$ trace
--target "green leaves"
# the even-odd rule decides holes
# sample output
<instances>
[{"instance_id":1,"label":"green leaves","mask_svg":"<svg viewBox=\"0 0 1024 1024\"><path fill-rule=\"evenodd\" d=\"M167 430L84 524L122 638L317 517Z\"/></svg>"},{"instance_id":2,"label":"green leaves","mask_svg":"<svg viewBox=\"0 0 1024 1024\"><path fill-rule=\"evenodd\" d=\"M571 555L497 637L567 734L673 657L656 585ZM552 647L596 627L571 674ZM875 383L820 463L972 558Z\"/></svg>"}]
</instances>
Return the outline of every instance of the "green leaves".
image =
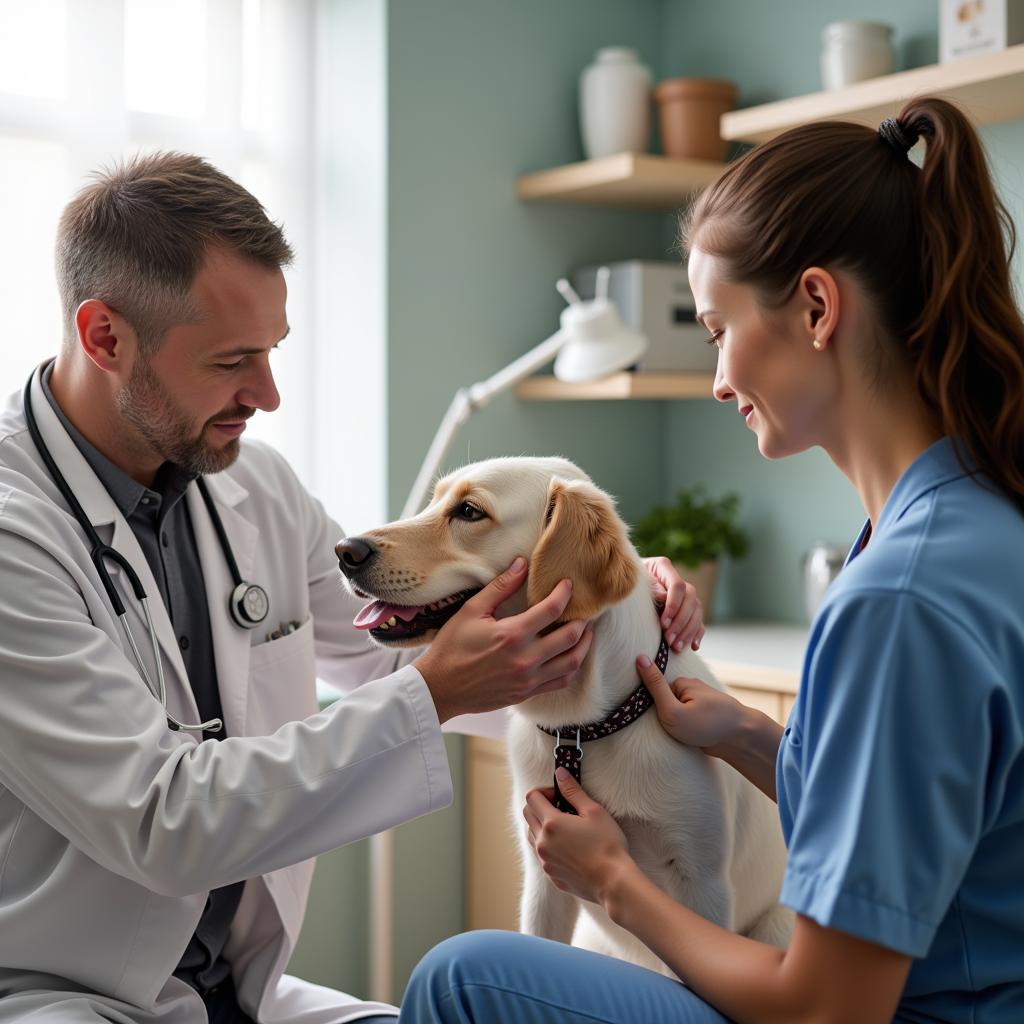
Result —
<instances>
[{"instance_id":1,"label":"green leaves","mask_svg":"<svg viewBox=\"0 0 1024 1024\"><path fill-rule=\"evenodd\" d=\"M717 500L710 498L701 484L679 491L674 505L655 507L634 526L633 540L643 556L664 555L674 562L695 567L706 561L716 560L724 553L738 558L747 553L748 539L744 531L736 525L740 500L738 494L730 493Z\"/></svg>"}]
</instances>

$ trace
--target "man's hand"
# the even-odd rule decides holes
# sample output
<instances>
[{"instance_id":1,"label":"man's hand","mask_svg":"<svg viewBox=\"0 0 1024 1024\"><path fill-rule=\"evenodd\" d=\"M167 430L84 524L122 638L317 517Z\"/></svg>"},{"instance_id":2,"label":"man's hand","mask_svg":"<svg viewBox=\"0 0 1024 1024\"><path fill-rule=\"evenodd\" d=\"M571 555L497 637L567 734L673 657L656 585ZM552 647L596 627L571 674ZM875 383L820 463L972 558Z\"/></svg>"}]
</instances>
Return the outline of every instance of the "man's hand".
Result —
<instances>
[{"instance_id":1,"label":"man's hand","mask_svg":"<svg viewBox=\"0 0 1024 1024\"><path fill-rule=\"evenodd\" d=\"M563 688L576 676L590 648L593 633L587 622L571 620L543 636L537 635L559 621L572 595L571 580L562 580L547 597L519 615L496 620L494 612L521 587L526 577L526 561L518 557L512 566L470 599L439 631L431 646L413 662L430 688L441 723L459 714L491 711L519 703L538 694Z\"/></svg>"},{"instance_id":2,"label":"man's hand","mask_svg":"<svg viewBox=\"0 0 1024 1024\"><path fill-rule=\"evenodd\" d=\"M663 607L661 614L661 623L666 641L672 650L680 653L687 645L697 651L704 634L703 609L693 585L683 580L670 560L663 556L643 559L644 563L652 579L652 588L656 604Z\"/></svg>"}]
</instances>

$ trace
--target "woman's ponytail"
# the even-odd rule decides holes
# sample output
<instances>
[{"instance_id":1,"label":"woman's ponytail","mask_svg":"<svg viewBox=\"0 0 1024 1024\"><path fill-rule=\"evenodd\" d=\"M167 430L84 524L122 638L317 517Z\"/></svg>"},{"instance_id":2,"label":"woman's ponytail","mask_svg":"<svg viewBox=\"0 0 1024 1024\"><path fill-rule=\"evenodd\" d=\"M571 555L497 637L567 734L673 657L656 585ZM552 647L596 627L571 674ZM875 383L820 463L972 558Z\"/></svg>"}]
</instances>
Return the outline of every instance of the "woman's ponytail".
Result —
<instances>
[{"instance_id":1,"label":"woman's ponytail","mask_svg":"<svg viewBox=\"0 0 1024 1024\"><path fill-rule=\"evenodd\" d=\"M1024 326L1014 300L1009 266L1016 238L1013 222L995 192L984 152L973 126L956 107L940 99L923 99L907 103L896 120L907 134L921 136L927 145L920 177L920 232L922 255L922 308L907 340L918 389L928 405L939 413L943 426L964 457L995 480L1024 510Z\"/></svg>"}]
</instances>

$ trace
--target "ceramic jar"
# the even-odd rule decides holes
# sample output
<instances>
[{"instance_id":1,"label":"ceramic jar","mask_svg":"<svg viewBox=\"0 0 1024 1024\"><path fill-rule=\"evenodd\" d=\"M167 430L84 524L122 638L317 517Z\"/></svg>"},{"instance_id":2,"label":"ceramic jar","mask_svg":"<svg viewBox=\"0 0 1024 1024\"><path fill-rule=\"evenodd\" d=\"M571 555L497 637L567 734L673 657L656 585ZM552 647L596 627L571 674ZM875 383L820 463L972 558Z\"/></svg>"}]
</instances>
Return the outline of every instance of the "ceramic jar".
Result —
<instances>
[{"instance_id":1,"label":"ceramic jar","mask_svg":"<svg viewBox=\"0 0 1024 1024\"><path fill-rule=\"evenodd\" d=\"M579 89L580 121L584 152L589 160L623 152L644 152L648 150L650 135L650 100L651 72L639 61L636 51L622 47L611 47L598 50L594 61L582 71Z\"/></svg>"},{"instance_id":2,"label":"ceramic jar","mask_svg":"<svg viewBox=\"0 0 1024 1024\"><path fill-rule=\"evenodd\" d=\"M891 73L894 68L894 57L892 44L892 26L883 23L864 21L844 21L830 24L824 29L822 38L821 69L822 82L825 89L837 89L855 82Z\"/></svg>"},{"instance_id":3,"label":"ceramic jar","mask_svg":"<svg viewBox=\"0 0 1024 1024\"><path fill-rule=\"evenodd\" d=\"M675 78L658 83L654 93L658 109L662 148L667 156L678 159L724 160L727 146L720 134L720 118L735 104L736 86L732 82L713 79L689 78Z\"/></svg>"}]
</instances>

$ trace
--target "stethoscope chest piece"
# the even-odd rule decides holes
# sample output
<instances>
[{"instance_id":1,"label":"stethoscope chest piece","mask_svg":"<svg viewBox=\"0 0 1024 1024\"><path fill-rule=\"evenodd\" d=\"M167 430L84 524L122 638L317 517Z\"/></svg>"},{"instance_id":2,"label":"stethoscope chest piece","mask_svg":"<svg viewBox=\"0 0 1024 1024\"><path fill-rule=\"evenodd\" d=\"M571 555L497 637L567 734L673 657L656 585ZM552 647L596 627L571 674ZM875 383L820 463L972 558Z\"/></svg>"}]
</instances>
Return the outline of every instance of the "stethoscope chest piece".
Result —
<instances>
[{"instance_id":1,"label":"stethoscope chest piece","mask_svg":"<svg viewBox=\"0 0 1024 1024\"><path fill-rule=\"evenodd\" d=\"M243 581L236 585L229 600L229 608L232 618L237 625L243 628L252 629L264 621L269 611L269 599L266 591L260 585L248 583Z\"/></svg>"}]
</instances>

